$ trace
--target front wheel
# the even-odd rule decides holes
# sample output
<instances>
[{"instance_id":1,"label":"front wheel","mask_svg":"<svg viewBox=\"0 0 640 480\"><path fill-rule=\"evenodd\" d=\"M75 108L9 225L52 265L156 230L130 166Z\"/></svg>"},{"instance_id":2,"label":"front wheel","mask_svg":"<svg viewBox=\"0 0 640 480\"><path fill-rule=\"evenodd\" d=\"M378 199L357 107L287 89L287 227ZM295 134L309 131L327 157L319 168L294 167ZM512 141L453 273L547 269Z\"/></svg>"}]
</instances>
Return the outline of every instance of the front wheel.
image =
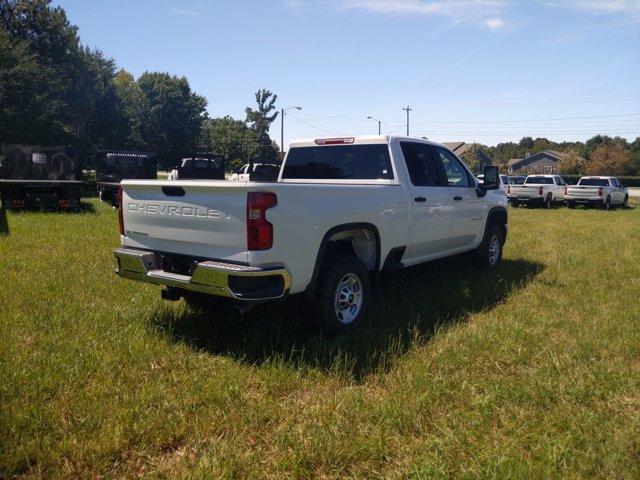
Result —
<instances>
[{"instance_id":1,"label":"front wheel","mask_svg":"<svg viewBox=\"0 0 640 480\"><path fill-rule=\"evenodd\" d=\"M625 196L624 201L623 199L622 207L623 209L627 209L628 207L628 196Z\"/></svg>"},{"instance_id":2,"label":"front wheel","mask_svg":"<svg viewBox=\"0 0 640 480\"><path fill-rule=\"evenodd\" d=\"M502 258L503 236L501 229L496 225L490 225L487 230L484 238L481 244L473 253L474 262L480 267L485 268L492 268L499 264Z\"/></svg>"},{"instance_id":3,"label":"front wheel","mask_svg":"<svg viewBox=\"0 0 640 480\"><path fill-rule=\"evenodd\" d=\"M350 331L362 323L368 306L370 291L370 282L369 273L362 262L355 257L349 255L333 254L326 261L320 274L317 299L317 318L321 328L332 333L340 333Z\"/></svg>"}]
</instances>

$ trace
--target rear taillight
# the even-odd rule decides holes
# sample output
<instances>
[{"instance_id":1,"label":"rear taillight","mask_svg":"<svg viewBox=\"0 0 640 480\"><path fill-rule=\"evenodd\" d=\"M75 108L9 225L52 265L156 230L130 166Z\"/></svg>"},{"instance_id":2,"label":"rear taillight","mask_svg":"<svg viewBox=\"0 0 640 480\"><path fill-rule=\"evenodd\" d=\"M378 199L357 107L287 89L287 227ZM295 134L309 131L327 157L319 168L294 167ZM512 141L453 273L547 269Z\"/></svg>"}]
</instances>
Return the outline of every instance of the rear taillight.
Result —
<instances>
[{"instance_id":1,"label":"rear taillight","mask_svg":"<svg viewBox=\"0 0 640 480\"><path fill-rule=\"evenodd\" d=\"M274 193L268 192L249 192L247 198L247 244L249 250L266 250L272 247L273 241L273 225L266 220L266 210L277 205L277 197Z\"/></svg>"},{"instance_id":2,"label":"rear taillight","mask_svg":"<svg viewBox=\"0 0 640 480\"><path fill-rule=\"evenodd\" d=\"M64 199L60 199L58 202L58 207L61 208L68 208L70 207L70 203L69 200Z\"/></svg>"},{"instance_id":3,"label":"rear taillight","mask_svg":"<svg viewBox=\"0 0 640 480\"><path fill-rule=\"evenodd\" d=\"M541 185L539 188L539 195L542 196L543 194L543 188Z\"/></svg>"},{"instance_id":4,"label":"rear taillight","mask_svg":"<svg viewBox=\"0 0 640 480\"><path fill-rule=\"evenodd\" d=\"M598 190L598 196L602 196L603 195L603 191L602 187L599 187Z\"/></svg>"},{"instance_id":5,"label":"rear taillight","mask_svg":"<svg viewBox=\"0 0 640 480\"><path fill-rule=\"evenodd\" d=\"M122 201L123 194L121 186L120 188L119 186L116 192L116 198L118 205L118 207L119 231L122 236L125 232L124 227L123 208Z\"/></svg>"},{"instance_id":6,"label":"rear taillight","mask_svg":"<svg viewBox=\"0 0 640 480\"><path fill-rule=\"evenodd\" d=\"M12 208L25 208L26 203L25 202L24 200L12 200L12 204L11 202Z\"/></svg>"}]
</instances>

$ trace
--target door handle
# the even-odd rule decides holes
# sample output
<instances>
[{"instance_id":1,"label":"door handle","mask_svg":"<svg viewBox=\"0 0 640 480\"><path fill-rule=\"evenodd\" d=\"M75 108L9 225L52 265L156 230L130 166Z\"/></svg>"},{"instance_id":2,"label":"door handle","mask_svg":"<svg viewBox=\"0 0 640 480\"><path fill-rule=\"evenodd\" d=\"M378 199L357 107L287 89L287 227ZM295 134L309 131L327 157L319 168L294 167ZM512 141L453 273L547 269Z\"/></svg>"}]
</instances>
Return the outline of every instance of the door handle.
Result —
<instances>
[{"instance_id":1,"label":"door handle","mask_svg":"<svg viewBox=\"0 0 640 480\"><path fill-rule=\"evenodd\" d=\"M463 199L463 197L459 196L454 196L453 199L455 201L459 201Z\"/></svg>"},{"instance_id":2,"label":"door handle","mask_svg":"<svg viewBox=\"0 0 640 480\"><path fill-rule=\"evenodd\" d=\"M426 197L416 197L415 196L414 201L418 203L422 203L426 201Z\"/></svg>"}]
</instances>

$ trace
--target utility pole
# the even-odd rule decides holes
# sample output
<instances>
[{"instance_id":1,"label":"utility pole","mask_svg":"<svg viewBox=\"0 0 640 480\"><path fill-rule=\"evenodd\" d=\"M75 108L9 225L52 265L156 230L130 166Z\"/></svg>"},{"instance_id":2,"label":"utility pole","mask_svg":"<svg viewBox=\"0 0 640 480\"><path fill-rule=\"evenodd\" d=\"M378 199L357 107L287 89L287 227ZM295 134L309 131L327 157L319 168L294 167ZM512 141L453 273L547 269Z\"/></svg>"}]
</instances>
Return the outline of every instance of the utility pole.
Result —
<instances>
[{"instance_id":1,"label":"utility pole","mask_svg":"<svg viewBox=\"0 0 640 480\"><path fill-rule=\"evenodd\" d=\"M402 108L402 110L406 111L406 132L407 138L409 135L409 113L412 109L409 105L405 108Z\"/></svg>"},{"instance_id":2,"label":"utility pole","mask_svg":"<svg viewBox=\"0 0 640 480\"><path fill-rule=\"evenodd\" d=\"M302 107L296 106L291 106L286 108L282 108L280 112L281 116L281 146L280 150L281 156L280 162L283 163L282 162L284 158L284 120L285 112L290 109L294 108L298 110L302 110Z\"/></svg>"}]
</instances>

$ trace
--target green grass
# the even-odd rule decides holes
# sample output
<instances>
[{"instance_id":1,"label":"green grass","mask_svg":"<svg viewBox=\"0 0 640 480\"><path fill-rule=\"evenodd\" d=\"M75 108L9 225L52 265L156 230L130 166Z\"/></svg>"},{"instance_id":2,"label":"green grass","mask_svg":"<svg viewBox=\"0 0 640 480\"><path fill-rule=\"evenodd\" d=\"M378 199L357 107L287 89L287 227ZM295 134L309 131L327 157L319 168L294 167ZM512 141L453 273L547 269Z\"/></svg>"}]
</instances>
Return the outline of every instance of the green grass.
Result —
<instances>
[{"instance_id":1,"label":"green grass","mask_svg":"<svg viewBox=\"0 0 640 480\"><path fill-rule=\"evenodd\" d=\"M493 273L478 273L464 257L435 262L383 279L372 305L368 326L349 337L327 338L308 325L310 309L296 300L268 305L241 318L189 312L183 304L160 301L158 288L116 278L112 249L118 244L116 212L92 199L81 214L23 212L0 215L0 477L127 478L142 476L177 478L630 478L640 476L640 208L625 210L511 209L510 230L503 265Z\"/></svg>"}]
</instances>

